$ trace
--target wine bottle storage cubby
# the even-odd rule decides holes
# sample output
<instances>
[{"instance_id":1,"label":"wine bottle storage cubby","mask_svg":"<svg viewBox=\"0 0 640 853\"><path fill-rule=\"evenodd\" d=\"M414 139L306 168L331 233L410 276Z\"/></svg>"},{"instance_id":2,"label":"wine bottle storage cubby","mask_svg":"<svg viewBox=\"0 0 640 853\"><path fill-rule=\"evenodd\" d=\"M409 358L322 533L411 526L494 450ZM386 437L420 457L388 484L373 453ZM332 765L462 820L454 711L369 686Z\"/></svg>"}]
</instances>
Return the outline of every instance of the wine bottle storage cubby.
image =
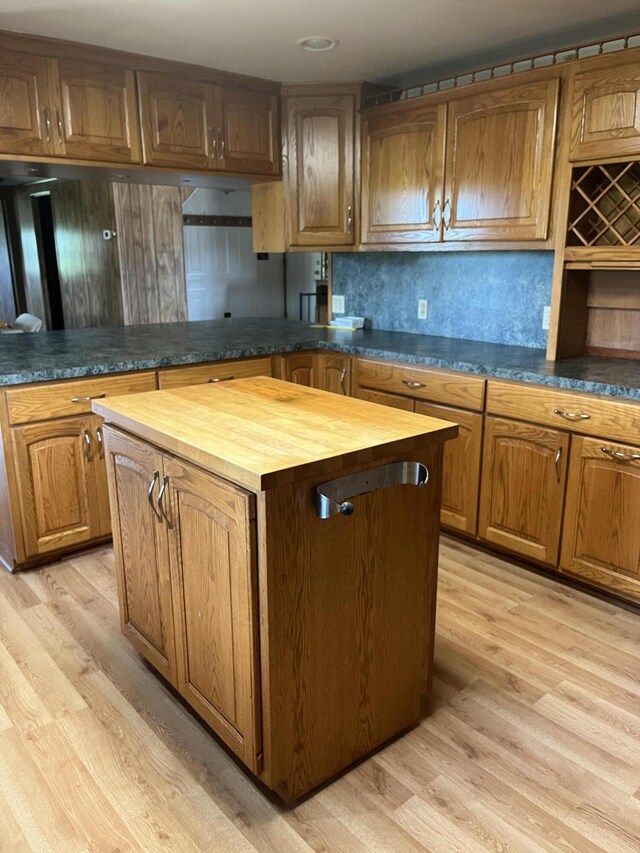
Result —
<instances>
[{"instance_id":1,"label":"wine bottle storage cubby","mask_svg":"<svg viewBox=\"0 0 640 853\"><path fill-rule=\"evenodd\" d=\"M600 164L574 168L572 177L567 242L567 246L640 248L640 161Z\"/></svg>"}]
</instances>

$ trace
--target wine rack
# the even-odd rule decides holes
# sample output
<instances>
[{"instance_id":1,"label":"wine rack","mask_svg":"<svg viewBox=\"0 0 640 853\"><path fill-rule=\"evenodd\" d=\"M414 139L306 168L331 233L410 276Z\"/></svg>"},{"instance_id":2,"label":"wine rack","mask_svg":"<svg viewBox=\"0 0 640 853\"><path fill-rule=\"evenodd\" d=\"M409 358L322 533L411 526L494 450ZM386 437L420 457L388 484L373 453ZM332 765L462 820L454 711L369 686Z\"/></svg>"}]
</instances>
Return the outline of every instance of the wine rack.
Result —
<instances>
[{"instance_id":1,"label":"wine rack","mask_svg":"<svg viewBox=\"0 0 640 853\"><path fill-rule=\"evenodd\" d=\"M571 184L567 246L640 248L640 161L600 164L574 168Z\"/></svg>"}]
</instances>

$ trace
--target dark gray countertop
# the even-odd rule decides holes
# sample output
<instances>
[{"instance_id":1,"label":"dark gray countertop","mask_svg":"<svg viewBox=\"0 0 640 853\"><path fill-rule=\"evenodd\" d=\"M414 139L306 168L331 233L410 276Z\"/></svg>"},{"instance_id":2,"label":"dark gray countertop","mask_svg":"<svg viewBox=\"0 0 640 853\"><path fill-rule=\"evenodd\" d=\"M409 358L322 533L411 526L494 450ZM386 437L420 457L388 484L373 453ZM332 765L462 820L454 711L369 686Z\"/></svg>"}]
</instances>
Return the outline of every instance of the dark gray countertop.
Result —
<instances>
[{"instance_id":1,"label":"dark gray countertop","mask_svg":"<svg viewBox=\"0 0 640 853\"><path fill-rule=\"evenodd\" d=\"M546 362L544 350L430 336L375 330L351 332L318 328L294 321L271 319L226 319L212 321L76 330L19 335L0 335L0 385L9 385L221 360L307 349L312 347L428 365L466 372L636 400L640 400L640 361L587 357Z\"/></svg>"}]
</instances>

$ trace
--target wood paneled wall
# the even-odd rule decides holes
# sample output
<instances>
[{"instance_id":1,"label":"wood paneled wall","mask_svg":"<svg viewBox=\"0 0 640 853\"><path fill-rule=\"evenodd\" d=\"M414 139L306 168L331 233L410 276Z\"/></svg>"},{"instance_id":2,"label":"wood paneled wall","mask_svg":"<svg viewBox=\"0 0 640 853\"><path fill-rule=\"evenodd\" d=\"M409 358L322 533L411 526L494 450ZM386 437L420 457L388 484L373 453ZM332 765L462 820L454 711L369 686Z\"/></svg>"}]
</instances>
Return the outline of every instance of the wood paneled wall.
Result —
<instances>
[{"instance_id":1,"label":"wood paneled wall","mask_svg":"<svg viewBox=\"0 0 640 853\"><path fill-rule=\"evenodd\" d=\"M14 289L8 238L5 222L2 198L0 200L0 319L10 324L15 320L16 314L16 303Z\"/></svg>"},{"instance_id":2,"label":"wood paneled wall","mask_svg":"<svg viewBox=\"0 0 640 853\"><path fill-rule=\"evenodd\" d=\"M183 192L181 188L117 183L113 185L122 288L124 324L142 324L187 320L187 310L184 261L182 208Z\"/></svg>"},{"instance_id":3,"label":"wood paneled wall","mask_svg":"<svg viewBox=\"0 0 640 853\"><path fill-rule=\"evenodd\" d=\"M107 240L103 238L103 230L115 230L115 210L112 188L109 182L62 180L51 184L52 207L56 250L65 328L123 325L123 313L118 253L116 239Z\"/></svg>"},{"instance_id":4,"label":"wood paneled wall","mask_svg":"<svg viewBox=\"0 0 640 853\"><path fill-rule=\"evenodd\" d=\"M21 253L23 276L23 288L26 311L42 319L46 328L50 327L50 319L45 294L45 283L41 266L36 230L36 223L33 210L32 194L35 190L33 186L16 187L13 193L13 199L15 215L15 223L19 231L18 242ZM44 186L40 185L39 190L43 190Z\"/></svg>"}]
</instances>

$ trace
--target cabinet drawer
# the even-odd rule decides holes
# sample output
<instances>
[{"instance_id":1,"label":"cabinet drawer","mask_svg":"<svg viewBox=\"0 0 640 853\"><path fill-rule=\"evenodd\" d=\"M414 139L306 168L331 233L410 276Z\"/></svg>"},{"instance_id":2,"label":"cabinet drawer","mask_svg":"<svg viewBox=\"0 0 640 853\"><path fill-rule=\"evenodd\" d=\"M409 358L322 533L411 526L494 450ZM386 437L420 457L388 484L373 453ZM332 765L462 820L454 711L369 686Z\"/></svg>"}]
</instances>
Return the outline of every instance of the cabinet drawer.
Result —
<instances>
[{"instance_id":1,"label":"cabinet drawer","mask_svg":"<svg viewBox=\"0 0 640 853\"><path fill-rule=\"evenodd\" d=\"M360 399L402 410L414 412L414 403L412 399L407 398L365 388L356 388L354 396Z\"/></svg>"},{"instance_id":2,"label":"cabinet drawer","mask_svg":"<svg viewBox=\"0 0 640 853\"><path fill-rule=\"evenodd\" d=\"M257 359L216 362L185 367L162 370L158 372L158 385L161 390L184 386L202 384L262 375L271 376L272 372L271 357Z\"/></svg>"},{"instance_id":3,"label":"cabinet drawer","mask_svg":"<svg viewBox=\"0 0 640 853\"><path fill-rule=\"evenodd\" d=\"M575 393L532 385L493 381L489 381L487 393L487 412L565 429L575 432L617 440L637 442L640 434L640 405L632 402L625 402L589 395Z\"/></svg>"},{"instance_id":4,"label":"cabinet drawer","mask_svg":"<svg viewBox=\"0 0 640 853\"><path fill-rule=\"evenodd\" d=\"M357 368L357 382L359 386L419 399L423 399L467 409L482 410L484 405L485 379L476 376L433 369L358 359Z\"/></svg>"},{"instance_id":5,"label":"cabinet drawer","mask_svg":"<svg viewBox=\"0 0 640 853\"><path fill-rule=\"evenodd\" d=\"M43 383L27 387L8 389L6 393L10 424L25 423L87 413L91 413L91 398L111 397L148 391L156 389L156 372L142 372L113 376L83 379L74 381Z\"/></svg>"}]
</instances>

